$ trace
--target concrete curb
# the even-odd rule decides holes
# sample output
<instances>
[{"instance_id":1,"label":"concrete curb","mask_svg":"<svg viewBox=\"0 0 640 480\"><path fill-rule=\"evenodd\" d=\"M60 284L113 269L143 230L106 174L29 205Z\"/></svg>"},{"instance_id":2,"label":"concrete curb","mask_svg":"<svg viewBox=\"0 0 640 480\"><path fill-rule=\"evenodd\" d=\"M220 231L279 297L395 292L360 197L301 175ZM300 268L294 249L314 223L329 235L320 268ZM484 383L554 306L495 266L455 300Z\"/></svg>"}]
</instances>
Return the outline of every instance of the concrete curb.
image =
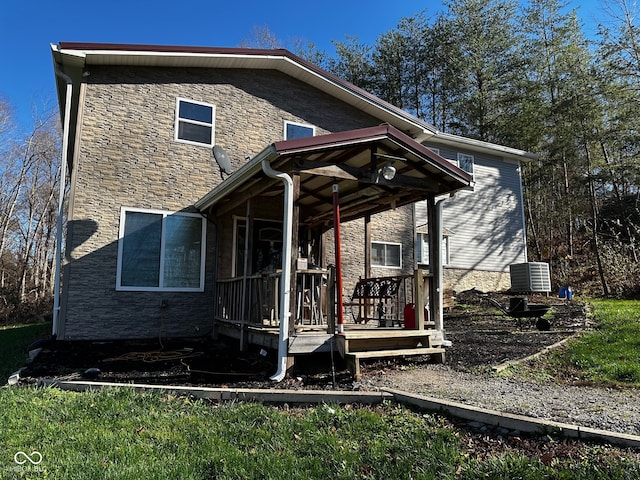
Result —
<instances>
[{"instance_id":1,"label":"concrete curb","mask_svg":"<svg viewBox=\"0 0 640 480\"><path fill-rule=\"evenodd\" d=\"M348 404L377 404L387 401L393 401L424 410L441 412L454 417L523 432L543 434L545 433L583 440L597 441L625 447L640 448L640 436L607 431L518 415L467 405L452 401L434 398L392 389L384 389L379 392L367 392L359 391L351 392L341 391L266 389L244 389L170 386L139 384L125 384L105 382L71 381L44 379L38 382L38 386L58 388L64 390L80 392L108 388L129 388L138 391L153 391L170 393L217 401L247 401L271 404L321 404L325 403Z\"/></svg>"},{"instance_id":2,"label":"concrete curb","mask_svg":"<svg viewBox=\"0 0 640 480\"><path fill-rule=\"evenodd\" d=\"M523 358L515 360L508 361L498 365L493 366L492 369L495 372L499 373L513 366L521 364L526 362L540 357L548 353L561 347L577 336L574 334L566 338L544 348L538 352Z\"/></svg>"},{"instance_id":3,"label":"concrete curb","mask_svg":"<svg viewBox=\"0 0 640 480\"><path fill-rule=\"evenodd\" d=\"M409 405L425 410L444 412L449 415L466 420L479 422L512 430L518 430L522 432L542 434L546 433L584 440L600 441L614 445L636 448L640 447L640 436L596 429L575 425L540 419L472 406L456 402L413 394L401 391L389 389L383 391L390 393L398 403Z\"/></svg>"},{"instance_id":4,"label":"concrete curb","mask_svg":"<svg viewBox=\"0 0 640 480\"><path fill-rule=\"evenodd\" d=\"M105 388L130 388L137 391L151 391L166 392L181 395L187 395L197 398L218 401L237 401L256 402L276 404L300 404L329 403L346 404L350 403L377 404L395 399L392 394L384 392L365 392L357 391L353 392L326 390L249 389L235 388L220 388L175 386L140 384L128 384L104 382L76 381L70 381L43 379L38 382L38 386L58 388L64 390L80 392L91 390L99 390Z\"/></svg>"}]
</instances>

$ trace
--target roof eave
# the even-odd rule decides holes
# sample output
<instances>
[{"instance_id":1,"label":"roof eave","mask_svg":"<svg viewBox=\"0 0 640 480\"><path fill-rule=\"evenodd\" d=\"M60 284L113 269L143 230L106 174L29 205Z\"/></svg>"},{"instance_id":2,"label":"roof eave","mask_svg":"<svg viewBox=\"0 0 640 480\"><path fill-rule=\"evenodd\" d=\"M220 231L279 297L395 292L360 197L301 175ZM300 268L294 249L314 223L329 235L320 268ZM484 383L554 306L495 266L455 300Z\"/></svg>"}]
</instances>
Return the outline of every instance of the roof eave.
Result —
<instances>
[{"instance_id":1,"label":"roof eave","mask_svg":"<svg viewBox=\"0 0 640 480\"><path fill-rule=\"evenodd\" d=\"M438 132L433 135L427 136L419 140L423 142L430 142L452 146L459 148L464 145L473 151L486 153L490 155L497 155L505 159L523 162L528 162L538 160L539 156L537 154L523 150L483 141L442 132Z\"/></svg>"}]
</instances>

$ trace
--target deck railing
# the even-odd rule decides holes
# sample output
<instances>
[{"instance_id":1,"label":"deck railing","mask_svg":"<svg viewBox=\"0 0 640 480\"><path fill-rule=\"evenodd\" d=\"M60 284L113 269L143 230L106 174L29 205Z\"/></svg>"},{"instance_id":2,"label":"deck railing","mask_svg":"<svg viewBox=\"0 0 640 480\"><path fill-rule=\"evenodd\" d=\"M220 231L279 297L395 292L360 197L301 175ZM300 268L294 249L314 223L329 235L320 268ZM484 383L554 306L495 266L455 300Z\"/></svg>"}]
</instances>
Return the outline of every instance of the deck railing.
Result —
<instances>
[{"instance_id":1,"label":"deck railing","mask_svg":"<svg viewBox=\"0 0 640 480\"><path fill-rule=\"evenodd\" d=\"M267 326L277 326L279 317L277 309L277 301L278 295L277 288L279 277L275 275L255 275L244 277L238 277L227 279L221 279L217 280L216 297L214 303L214 314L216 319L230 322L245 323Z\"/></svg>"},{"instance_id":2,"label":"deck railing","mask_svg":"<svg viewBox=\"0 0 640 480\"><path fill-rule=\"evenodd\" d=\"M215 319L223 321L267 327L279 327L280 273L271 273L218 280L214 305ZM414 302L415 278L409 274L391 277L361 278L356 285L353 292L344 296L344 305L345 321L349 323L365 323L369 321L376 321L382 326L400 326L404 324L404 306ZM295 297L295 308L292 314L295 325L299 327L310 326L324 326L330 331L334 329L335 309L335 299L331 277L328 271L298 271L296 284L292 293Z\"/></svg>"},{"instance_id":3,"label":"deck railing","mask_svg":"<svg viewBox=\"0 0 640 480\"><path fill-rule=\"evenodd\" d=\"M271 273L217 280L214 307L215 319L230 322L266 326L279 326L280 310L279 304L280 298L280 275L276 273ZM330 325L332 320L331 307L334 303L330 290L331 286L328 281L329 274L328 270L303 270L297 272L297 280L292 294L295 295L295 307L292 315L296 325L301 326L307 325L324 326Z\"/></svg>"}]
</instances>

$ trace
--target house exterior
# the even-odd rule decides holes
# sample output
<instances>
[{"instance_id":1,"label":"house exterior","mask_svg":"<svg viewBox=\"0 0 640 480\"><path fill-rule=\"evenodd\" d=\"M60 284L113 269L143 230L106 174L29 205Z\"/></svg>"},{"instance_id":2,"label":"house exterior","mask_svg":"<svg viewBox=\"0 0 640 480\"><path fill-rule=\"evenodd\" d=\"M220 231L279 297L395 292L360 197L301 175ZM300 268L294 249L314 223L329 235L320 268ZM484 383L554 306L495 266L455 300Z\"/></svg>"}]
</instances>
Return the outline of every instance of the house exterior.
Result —
<instances>
[{"instance_id":1,"label":"house exterior","mask_svg":"<svg viewBox=\"0 0 640 480\"><path fill-rule=\"evenodd\" d=\"M66 213L68 221L61 281L54 314L54 333L62 340L92 340L206 336L214 332L216 318L229 317L229 307L221 308L221 291L247 299L251 288L284 266L283 232L289 228L286 209L287 186L278 180L278 167L294 180L293 225L291 258L304 257L305 265L325 269L336 263L334 236L335 211L331 216L331 181L338 190L344 219L341 226L343 298L349 297L360 277L412 276L416 269L416 228L429 216L431 239L439 237L436 200L456 195L446 203L445 228L451 231L451 264L465 276L472 270L503 273L510 263L525 260L518 162L532 157L527 152L443 134L429 125L284 50L268 50L77 43L51 45L64 129L64 153L70 177L70 192ZM446 161L459 152L474 156L474 173L465 172L465 164ZM431 309L437 309L438 279L429 281ZM283 327L286 300L280 299L279 307L270 310ZM221 284L222 279L242 278L238 292ZM385 167L394 167L395 181L381 177ZM430 251L439 252L439 242L430 239ZM474 223L476 238L464 226ZM243 304L242 312L245 316L253 306ZM486 204L496 211L488 219ZM432 205L427 213L420 201ZM479 191L490 197L477 200ZM491 260L497 250L500 258Z\"/></svg>"},{"instance_id":2,"label":"house exterior","mask_svg":"<svg viewBox=\"0 0 640 480\"><path fill-rule=\"evenodd\" d=\"M453 196L443 199L443 224L446 230L443 239L444 283L455 291L477 288L486 291L508 290L510 286L509 265L527 261L526 244L526 233L520 163L533 157L506 149L501 152L497 147L492 150L473 148L469 145L438 143L431 141L426 144L448 160L473 174L474 186L472 190L458 192ZM417 237L416 256L418 263L423 263L428 256L428 247L426 241L427 206L424 201L415 204L416 233Z\"/></svg>"}]
</instances>

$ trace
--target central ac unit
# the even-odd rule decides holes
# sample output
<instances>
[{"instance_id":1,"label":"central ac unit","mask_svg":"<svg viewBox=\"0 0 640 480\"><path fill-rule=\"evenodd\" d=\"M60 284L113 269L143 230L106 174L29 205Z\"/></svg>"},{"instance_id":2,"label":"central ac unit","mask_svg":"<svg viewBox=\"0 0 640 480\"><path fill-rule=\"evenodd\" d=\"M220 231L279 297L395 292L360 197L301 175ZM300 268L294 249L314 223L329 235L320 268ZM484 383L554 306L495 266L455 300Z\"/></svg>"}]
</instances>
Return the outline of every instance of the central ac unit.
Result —
<instances>
[{"instance_id":1,"label":"central ac unit","mask_svg":"<svg viewBox=\"0 0 640 480\"><path fill-rule=\"evenodd\" d=\"M543 292L547 293L551 291L551 283L548 263L540 262L529 262L525 263L515 264L510 265L511 292L514 293L518 292L522 293L529 292Z\"/></svg>"}]
</instances>

